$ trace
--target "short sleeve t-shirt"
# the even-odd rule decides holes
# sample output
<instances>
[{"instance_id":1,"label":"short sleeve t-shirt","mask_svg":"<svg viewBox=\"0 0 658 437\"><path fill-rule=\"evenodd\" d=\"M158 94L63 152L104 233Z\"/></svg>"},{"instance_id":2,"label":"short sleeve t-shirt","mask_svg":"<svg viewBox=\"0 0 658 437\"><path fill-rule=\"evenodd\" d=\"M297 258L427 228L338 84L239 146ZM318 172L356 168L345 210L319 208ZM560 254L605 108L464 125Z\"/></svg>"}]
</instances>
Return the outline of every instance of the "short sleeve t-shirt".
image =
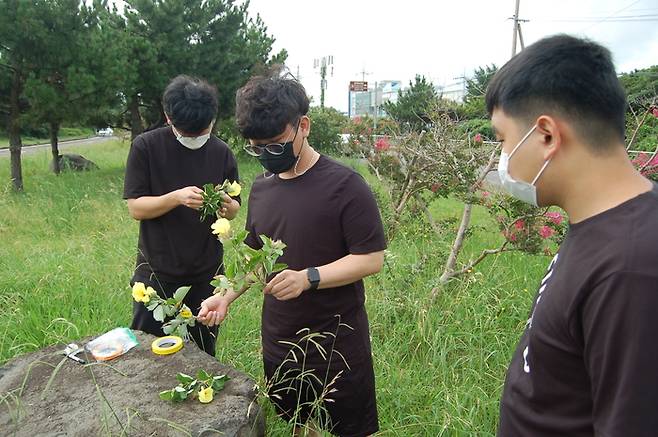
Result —
<instances>
[{"instance_id":1,"label":"short sleeve t-shirt","mask_svg":"<svg viewBox=\"0 0 658 437\"><path fill-rule=\"evenodd\" d=\"M508 370L502 397L499 435L504 437L525 436L658 436L658 345L656 341L658 334L658 187L640 195L614 208L571 226L565 240L540 284L526 328Z\"/></svg>"},{"instance_id":2,"label":"short sleeve t-shirt","mask_svg":"<svg viewBox=\"0 0 658 437\"><path fill-rule=\"evenodd\" d=\"M160 196L175 190L189 186L203 187L206 183L219 184L225 180L238 181L237 163L228 146L212 134L205 145L196 150L188 149L177 141L170 127L164 127L141 134L134 139L127 160L123 198L134 199L144 196ZM210 227L214 220L210 217L202 222L198 211L182 206L178 206L160 217L140 221L136 274L147 277L154 272L159 279L169 282L186 282L193 283L209 280L218 269L223 255L221 243L212 235Z\"/></svg>"},{"instance_id":3,"label":"short sleeve t-shirt","mask_svg":"<svg viewBox=\"0 0 658 437\"><path fill-rule=\"evenodd\" d=\"M297 270L325 265L351 254L366 254L386 249L385 236L377 204L369 187L359 174L325 156L321 156L315 165L304 174L288 181L275 176L267 178L260 175L254 183L250 194L246 227L249 232L247 243L254 248L262 247L257 235L265 235L288 245L279 261L287 264L290 269ZM310 333L324 333L326 338L315 339L328 351L332 350L333 337L325 333L336 334L335 350L345 355L348 363L360 362L371 355L367 317L364 305L365 293L363 281L359 281L342 287L304 292L297 298L281 302L269 294L265 296L262 319L263 352L265 359L274 362L283 362L292 348L290 343L298 343L303 335ZM320 364L324 360L314 347L308 347L306 362Z\"/></svg>"}]
</instances>

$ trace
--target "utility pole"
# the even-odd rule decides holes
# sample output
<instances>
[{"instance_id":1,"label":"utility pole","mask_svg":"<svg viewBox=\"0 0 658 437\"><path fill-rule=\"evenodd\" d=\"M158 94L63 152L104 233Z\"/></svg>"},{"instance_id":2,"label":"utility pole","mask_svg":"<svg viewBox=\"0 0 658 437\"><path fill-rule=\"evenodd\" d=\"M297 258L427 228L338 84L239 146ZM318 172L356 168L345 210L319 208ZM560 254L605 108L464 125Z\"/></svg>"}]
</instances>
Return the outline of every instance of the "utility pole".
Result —
<instances>
[{"instance_id":1,"label":"utility pole","mask_svg":"<svg viewBox=\"0 0 658 437\"><path fill-rule=\"evenodd\" d=\"M327 76L327 67L331 65L331 76L333 76L333 56L325 56L319 59L314 59L314 69L319 69L320 74L321 78L321 109L324 109L324 105L325 91L327 87L326 74Z\"/></svg>"},{"instance_id":2,"label":"utility pole","mask_svg":"<svg viewBox=\"0 0 658 437\"><path fill-rule=\"evenodd\" d=\"M360 73L362 76L362 81L365 82L365 77L366 75L370 75L372 73L365 71L365 66Z\"/></svg>"},{"instance_id":3,"label":"utility pole","mask_svg":"<svg viewBox=\"0 0 658 437\"><path fill-rule=\"evenodd\" d=\"M377 126L378 108L378 85L377 81L375 81L374 94L374 122L373 135L377 134L376 133Z\"/></svg>"},{"instance_id":4,"label":"utility pole","mask_svg":"<svg viewBox=\"0 0 658 437\"><path fill-rule=\"evenodd\" d=\"M520 0L515 0L515 12L512 18L513 22L513 31L512 48L511 57L515 56L517 52L517 37L522 51L525 48L521 28L521 22L526 22L529 20L523 20L519 18L519 10Z\"/></svg>"},{"instance_id":5,"label":"utility pole","mask_svg":"<svg viewBox=\"0 0 658 437\"><path fill-rule=\"evenodd\" d=\"M511 57L515 56L516 54L517 42L518 28L518 24L519 8L520 0L516 0L515 5L515 12L512 18L513 18L513 29L512 50Z\"/></svg>"}]
</instances>

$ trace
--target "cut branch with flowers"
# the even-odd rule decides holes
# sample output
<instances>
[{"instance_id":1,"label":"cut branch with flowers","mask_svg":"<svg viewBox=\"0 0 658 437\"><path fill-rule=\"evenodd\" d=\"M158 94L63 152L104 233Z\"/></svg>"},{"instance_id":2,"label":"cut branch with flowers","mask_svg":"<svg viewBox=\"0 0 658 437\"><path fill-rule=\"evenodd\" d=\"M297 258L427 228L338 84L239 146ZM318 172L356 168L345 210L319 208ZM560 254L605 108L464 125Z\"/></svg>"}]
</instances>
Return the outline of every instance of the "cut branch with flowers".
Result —
<instances>
[{"instance_id":1,"label":"cut branch with flowers","mask_svg":"<svg viewBox=\"0 0 658 437\"><path fill-rule=\"evenodd\" d=\"M218 212L222 206L223 200L223 194L230 197L236 197L240 195L241 191L241 185L236 181L230 182L229 180L225 180L221 185L205 184L203 187L203 191L201 194L203 203L200 209L200 220L203 221L209 217L217 216Z\"/></svg>"}]
</instances>

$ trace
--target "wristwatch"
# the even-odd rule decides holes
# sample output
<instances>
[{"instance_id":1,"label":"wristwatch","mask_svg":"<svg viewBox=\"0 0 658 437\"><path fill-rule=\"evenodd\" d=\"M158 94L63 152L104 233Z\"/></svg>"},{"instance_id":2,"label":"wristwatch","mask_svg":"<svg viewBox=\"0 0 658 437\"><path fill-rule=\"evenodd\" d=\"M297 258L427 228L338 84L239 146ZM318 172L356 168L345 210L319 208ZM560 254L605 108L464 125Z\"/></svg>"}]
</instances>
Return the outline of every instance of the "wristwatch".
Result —
<instances>
[{"instance_id":1,"label":"wristwatch","mask_svg":"<svg viewBox=\"0 0 658 437\"><path fill-rule=\"evenodd\" d=\"M319 285L320 281L320 277L318 269L314 267L309 267L311 268L307 268L307 277L311 285L308 289L308 290L312 291L317 289Z\"/></svg>"}]
</instances>

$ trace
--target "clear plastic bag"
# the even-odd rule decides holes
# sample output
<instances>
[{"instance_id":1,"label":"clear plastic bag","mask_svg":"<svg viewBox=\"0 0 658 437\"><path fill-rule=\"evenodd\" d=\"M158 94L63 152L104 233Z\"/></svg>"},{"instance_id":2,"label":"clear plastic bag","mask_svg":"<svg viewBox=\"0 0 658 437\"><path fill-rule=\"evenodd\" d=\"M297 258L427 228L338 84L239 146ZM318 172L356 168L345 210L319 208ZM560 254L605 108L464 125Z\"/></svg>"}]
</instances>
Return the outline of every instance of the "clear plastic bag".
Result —
<instances>
[{"instance_id":1,"label":"clear plastic bag","mask_svg":"<svg viewBox=\"0 0 658 437\"><path fill-rule=\"evenodd\" d=\"M135 336L131 330L127 328L116 328L108 332L91 341L85 345L85 350L90 354L98 361L108 361L116 358L124 354L139 344Z\"/></svg>"}]
</instances>

